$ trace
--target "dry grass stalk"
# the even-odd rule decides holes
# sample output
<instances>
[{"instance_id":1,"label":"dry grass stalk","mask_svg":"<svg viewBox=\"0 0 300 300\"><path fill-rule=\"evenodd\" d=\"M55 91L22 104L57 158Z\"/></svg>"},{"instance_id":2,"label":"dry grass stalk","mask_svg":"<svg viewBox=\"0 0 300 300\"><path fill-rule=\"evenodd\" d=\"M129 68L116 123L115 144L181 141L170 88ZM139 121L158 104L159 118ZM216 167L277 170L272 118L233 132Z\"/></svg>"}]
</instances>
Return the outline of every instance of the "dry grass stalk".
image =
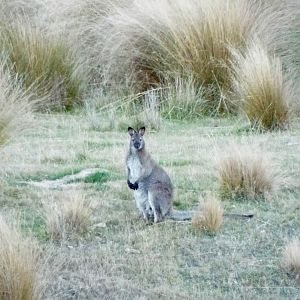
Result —
<instances>
[{"instance_id":1,"label":"dry grass stalk","mask_svg":"<svg viewBox=\"0 0 300 300\"><path fill-rule=\"evenodd\" d=\"M249 198L253 199L255 198L264 197L273 190L273 188L276 183L275 176L271 166L268 163L262 154L258 154L254 152L250 153L246 149L244 153L240 150L234 150L232 154L223 158L219 162L218 168L220 187L220 191L222 198Z\"/></svg>"},{"instance_id":2,"label":"dry grass stalk","mask_svg":"<svg viewBox=\"0 0 300 300\"><path fill-rule=\"evenodd\" d=\"M212 234L215 234L219 229L222 223L223 219L223 213L224 211L222 206L220 202L215 197L211 196L209 196L204 203L199 211L196 212L192 218L192 226L195 228L203 230L208 232Z\"/></svg>"},{"instance_id":3,"label":"dry grass stalk","mask_svg":"<svg viewBox=\"0 0 300 300\"><path fill-rule=\"evenodd\" d=\"M0 215L0 298L4 300L27 300L38 299L43 289L43 280L38 277L40 253L38 249L32 240L24 240L17 231L10 229L2 217Z\"/></svg>"},{"instance_id":4,"label":"dry grass stalk","mask_svg":"<svg viewBox=\"0 0 300 300\"><path fill-rule=\"evenodd\" d=\"M295 239L287 245L283 254L283 266L290 271L295 273L298 278L300 278L300 243L299 239Z\"/></svg>"}]
</instances>

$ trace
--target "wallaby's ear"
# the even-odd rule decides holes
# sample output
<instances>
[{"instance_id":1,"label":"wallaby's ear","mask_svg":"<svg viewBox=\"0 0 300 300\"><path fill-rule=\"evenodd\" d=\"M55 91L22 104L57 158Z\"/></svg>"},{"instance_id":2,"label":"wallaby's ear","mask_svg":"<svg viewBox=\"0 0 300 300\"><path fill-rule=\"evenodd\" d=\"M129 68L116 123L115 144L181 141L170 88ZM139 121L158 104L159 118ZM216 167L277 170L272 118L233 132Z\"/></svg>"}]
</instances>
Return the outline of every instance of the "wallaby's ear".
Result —
<instances>
[{"instance_id":1,"label":"wallaby's ear","mask_svg":"<svg viewBox=\"0 0 300 300\"><path fill-rule=\"evenodd\" d=\"M134 128L128 127L128 132L130 136L131 136L135 133L137 132L133 129Z\"/></svg>"},{"instance_id":2,"label":"wallaby's ear","mask_svg":"<svg viewBox=\"0 0 300 300\"><path fill-rule=\"evenodd\" d=\"M142 127L139 129L139 133L142 137L144 135L145 131L145 127Z\"/></svg>"}]
</instances>

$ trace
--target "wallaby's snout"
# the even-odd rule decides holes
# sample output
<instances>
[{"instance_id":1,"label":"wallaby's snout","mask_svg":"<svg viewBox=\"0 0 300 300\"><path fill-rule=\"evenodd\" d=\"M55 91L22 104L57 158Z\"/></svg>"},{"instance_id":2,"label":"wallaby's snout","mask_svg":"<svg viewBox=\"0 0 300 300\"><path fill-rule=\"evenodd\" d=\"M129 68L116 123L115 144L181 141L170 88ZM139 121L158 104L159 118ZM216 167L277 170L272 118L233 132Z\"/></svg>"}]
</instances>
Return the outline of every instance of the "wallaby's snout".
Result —
<instances>
[{"instance_id":1,"label":"wallaby's snout","mask_svg":"<svg viewBox=\"0 0 300 300\"><path fill-rule=\"evenodd\" d=\"M137 141L133 143L134 147L137 149L139 149L141 144L141 143Z\"/></svg>"},{"instance_id":2,"label":"wallaby's snout","mask_svg":"<svg viewBox=\"0 0 300 300\"><path fill-rule=\"evenodd\" d=\"M144 136L145 131L145 127L142 127L137 131L130 127L128 127L128 132L131 138L131 145L134 149L139 150L143 149L144 145L143 134Z\"/></svg>"}]
</instances>

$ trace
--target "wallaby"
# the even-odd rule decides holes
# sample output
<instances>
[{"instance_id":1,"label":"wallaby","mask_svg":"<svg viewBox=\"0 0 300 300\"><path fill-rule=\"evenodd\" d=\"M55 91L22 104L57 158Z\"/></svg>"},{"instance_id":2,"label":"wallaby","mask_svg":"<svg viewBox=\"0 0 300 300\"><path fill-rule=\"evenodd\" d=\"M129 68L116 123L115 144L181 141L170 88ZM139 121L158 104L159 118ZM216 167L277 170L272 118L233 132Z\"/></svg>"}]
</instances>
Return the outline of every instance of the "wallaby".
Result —
<instances>
[{"instance_id":1,"label":"wallaby","mask_svg":"<svg viewBox=\"0 0 300 300\"><path fill-rule=\"evenodd\" d=\"M134 190L134 195L137 207L144 219L148 221L153 219L155 223L162 221L165 218L182 221L191 219L194 211L177 211L172 209L173 195L173 187L170 178L164 169L155 162L145 148L145 143L144 139L145 127L142 127L137 131L130 127L128 127L128 132L130 136L130 142L129 149L126 160L127 170L128 174L127 181L129 188ZM245 215L233 214L231 216L251 218L254 215Z\"/></svg>"}]
</instances>

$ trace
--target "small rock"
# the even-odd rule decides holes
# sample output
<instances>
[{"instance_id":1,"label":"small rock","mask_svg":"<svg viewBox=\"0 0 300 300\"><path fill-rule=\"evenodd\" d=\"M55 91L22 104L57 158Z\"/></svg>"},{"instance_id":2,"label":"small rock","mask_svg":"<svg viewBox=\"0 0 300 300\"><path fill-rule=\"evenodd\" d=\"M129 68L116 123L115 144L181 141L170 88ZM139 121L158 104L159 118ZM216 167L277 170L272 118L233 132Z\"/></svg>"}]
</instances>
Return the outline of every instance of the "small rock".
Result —
<instances>
[{"instance_id":1,"label":"small rock","mask_svg":"<svg viewBox=\"0 0 300 300\"><path fill-rule=\"evenodd\" d=\"M140 254L140 251L136 249L130 248L126 248L125 251L126 253L133 254Z\"/></svg>"},{"instance_id":2,"label":"small rock","mask_svg":"<svg viewBox=\"0 0 300 300\"><path fill-rule=\"evenodd\" d=\"M94 225L93 224L93 228L106 228L107 226L107 224L105 223L98 223Z\"/></svg>"}]
</instances>

